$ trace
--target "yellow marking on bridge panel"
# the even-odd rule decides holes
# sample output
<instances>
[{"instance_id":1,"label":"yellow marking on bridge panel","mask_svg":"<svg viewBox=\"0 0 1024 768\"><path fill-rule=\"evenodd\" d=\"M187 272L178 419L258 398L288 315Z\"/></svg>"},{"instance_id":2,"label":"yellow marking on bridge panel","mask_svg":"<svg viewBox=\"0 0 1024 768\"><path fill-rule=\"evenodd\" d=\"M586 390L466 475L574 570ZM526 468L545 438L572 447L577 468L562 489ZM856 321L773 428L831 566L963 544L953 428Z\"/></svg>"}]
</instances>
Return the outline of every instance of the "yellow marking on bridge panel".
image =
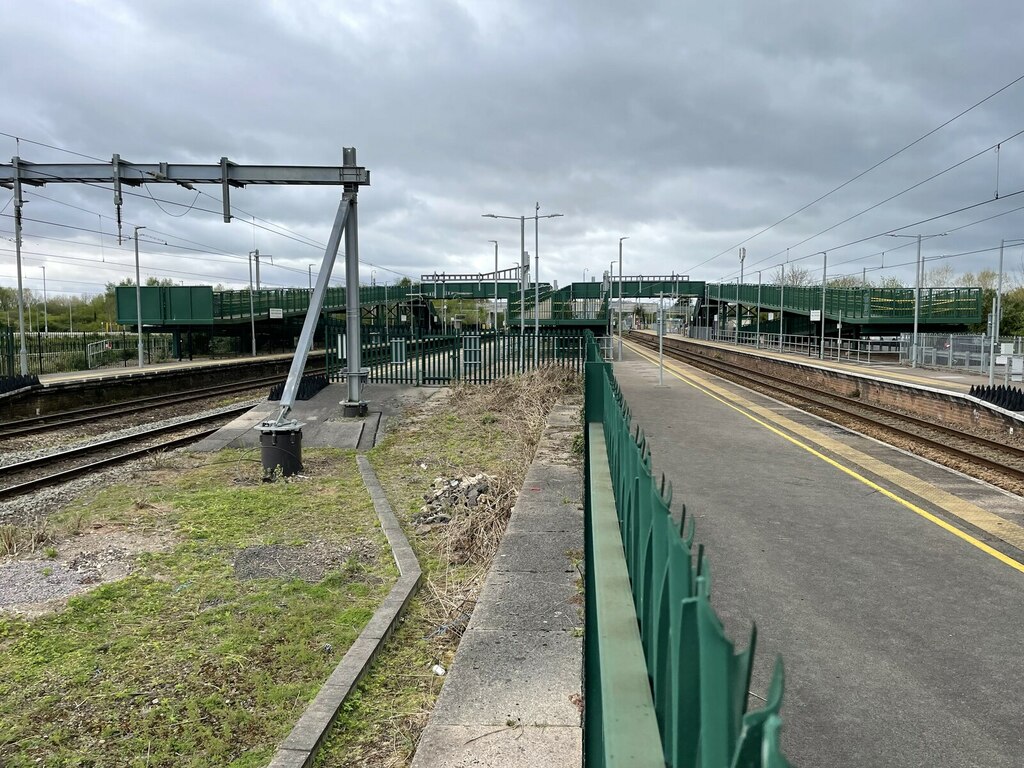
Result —
<instances>
[{"instance_id":1,"label":"yellow marking on bridge panel","mask_svg":"<svg viewBox=\"0 0 1024 768\"><path fill-rule=\"evenodd\" d=\"M776 413L753 403L712 383L699 374L680 371L677 363L666 360L666 369L676 378L720 402L823 461L1016 570L1024 574L1024 563L1006 555L895 493L884 488L853 469L827 456L801 440L781 430L786 429L804 438L876 475L1017 548L1024 551L1024 528L1014 523L933 486L913 476ZM657 363L657 358L627 341L630 348L650 362Z\"/></svg>"}]
</instances>

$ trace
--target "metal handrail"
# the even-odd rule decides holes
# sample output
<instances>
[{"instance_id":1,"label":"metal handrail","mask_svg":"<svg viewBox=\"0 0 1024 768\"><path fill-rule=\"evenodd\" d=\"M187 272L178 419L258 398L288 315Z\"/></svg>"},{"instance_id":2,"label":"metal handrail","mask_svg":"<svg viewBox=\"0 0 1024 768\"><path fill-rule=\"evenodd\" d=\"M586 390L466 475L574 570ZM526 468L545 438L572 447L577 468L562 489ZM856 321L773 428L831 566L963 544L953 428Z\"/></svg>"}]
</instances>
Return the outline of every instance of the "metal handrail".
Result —
<instances>
[{"instance_id":1,"label":"metal handrail","mask_svg":"<svg viewBox=\"0 0 1024 768\"><path fill-rule=\"evenodd\" d=\"M614 378L610 364L603 361L593 335L588 333L585 371L586 465L585 526L586 589L585 668L586 674L584 744L586 764L600 766L655 765L713 767L785 768L788 764L780 750L777 735L783 688L782 661L777 662L764 708L746 712L756 633L743 653L736 653L709 601L710 577L701 546L693 559L693 525L676 525L670 512L672 488L653 479L649 447L640 428L633 433L629 410ZM635 742L650 730L651 706L659 728L661 753L654 759ZM620 556L628 574L633 601L622 601L620 579L612 578L618 566L606 561ZM606 541L609 491L613 498L618 525L616 547ZM627 675L626 670L605 669L625 658L630 677L613 690L607 685L611 674ZM635 669L634 657L642 651L647 672ZM641 694L649 679L650 704Z\"/></svg>"}]
</instances>

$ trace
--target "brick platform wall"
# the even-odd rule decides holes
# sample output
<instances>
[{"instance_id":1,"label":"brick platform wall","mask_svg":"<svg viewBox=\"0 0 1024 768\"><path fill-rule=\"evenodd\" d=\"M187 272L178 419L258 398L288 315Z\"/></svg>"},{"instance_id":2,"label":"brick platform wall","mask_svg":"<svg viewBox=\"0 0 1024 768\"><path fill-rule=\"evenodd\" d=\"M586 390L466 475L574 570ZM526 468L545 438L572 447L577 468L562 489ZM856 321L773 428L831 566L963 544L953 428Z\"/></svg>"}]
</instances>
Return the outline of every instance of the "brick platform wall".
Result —
<instances>
[{"instance_id":1,"label":"brick platform wall","mask_svg":"<svg viewBox=\"0 0 1024 768\"><path fill-rule=\"evenodd\" d=\"M741 350L731 350L682 339L665 337L665 349L676 348L708 358L742 366L756 372L781 378L826 392L855 398L872 405L903 411L954 428L980 430L987 432L1020 437L1024 431L1024 417L1011 415L968 396L950 392L940 392L892 381L880 380L812 366L811 362L803 363L777 360Z\"/></svg>"}]
</instances>

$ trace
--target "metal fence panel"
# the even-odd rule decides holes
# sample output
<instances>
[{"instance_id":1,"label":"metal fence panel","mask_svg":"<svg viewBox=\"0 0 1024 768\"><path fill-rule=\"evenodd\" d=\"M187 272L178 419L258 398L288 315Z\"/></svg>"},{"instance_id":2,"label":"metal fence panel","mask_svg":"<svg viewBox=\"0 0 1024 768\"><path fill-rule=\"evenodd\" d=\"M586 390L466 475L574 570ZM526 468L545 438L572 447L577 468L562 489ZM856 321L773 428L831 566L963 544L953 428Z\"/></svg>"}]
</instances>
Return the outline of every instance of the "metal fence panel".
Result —
<instances>
[{"instance_id":1,"label":"metal fence panel","mask_svg":"<svg viewBox=\"0 0 1024 768\"><path fill-rule=\"evenodd\" d=\"M585 762L599 766L631 765L608 750L622 734L609 733L608 728L644 728L646 705L622 699L602 685L607 673L603 668L633 651L620 646L602 647L607 643L640 642L660 737L664 765L709 768L731 766L784 768L788 765L778 746L777 733L783 686L782 664L776 665L766 706L749 713L746 709L756 635L752 634L746 650L737 653L710 604L710 575L702 546L693 557L693 525L677 524L670 513L672 490L663 477L660 484L653 478L649 446L640 427L633 430L629 410L595 339L588 335L585 369L585 403L587 446L585 513L587 593L585 647L586 686ZM606 567L597 561L598 509L608 502L591 479L603 470L592 463L607 460L611 480L610 489L618 518L622 555L632 588L633 603L626 608L639 628L639 641L606 632L607 624L622 622L622 616L610 617L609 595L592 573ZM602 435L604 452L591 442L591 435ZM611 557L615 550L604 545L603 557Z\"/></svg>"},{"instance_id":2,"label":"metal fence panel","mask_svg":"<svg viewBox=\"0 0 1024 768\"><path fill-rule=\"evenodd\" d=\"M508 330L439 334L412 333L407 329L375 329L365 332L362 350L362 365L369 369L370 382L421 385L443 385L456 381L483 384L508 376L526 372L538 366L559 365L581 373L585 344L584 336L577 331L542 331L540 337ZM336 381L347 363L344 345L344 324L329 322L326 327L328 376Z\"/></svg>"}]
</instances>

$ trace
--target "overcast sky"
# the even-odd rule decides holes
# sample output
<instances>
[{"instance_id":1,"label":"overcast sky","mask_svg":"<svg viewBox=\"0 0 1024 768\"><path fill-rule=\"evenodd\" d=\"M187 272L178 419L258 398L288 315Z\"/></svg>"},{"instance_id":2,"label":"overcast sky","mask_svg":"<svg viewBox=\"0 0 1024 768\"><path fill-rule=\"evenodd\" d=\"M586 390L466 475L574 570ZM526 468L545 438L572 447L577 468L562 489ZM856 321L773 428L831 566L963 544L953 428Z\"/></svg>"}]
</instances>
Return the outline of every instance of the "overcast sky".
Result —
<instances>
[{"instance_id":1,"label":"overcast sky","mask_svg":"<svg viewBox=\"0 0 1024 768\"><path fill-rule=\"evenodd\" d=\"M364 282L375 268L377 283L436 271L475 272L493 270L495 238L502 269L517 261L519 222L481 218L485 212L506 215L565 214L540 222L540 277L563 283L606 271L623 235L625 274L688 274L697 279L736 279L742 242L748 283L769 275L788 256L820 277L821 251L829 250L829 274L896 275L912 283L913 239L876 236L889 231L949 235L924 243L926 257L997 248L1001 238L1024 237L1024 187L1024 124L1024 79L856 181L762 234L758 234L1024 74L1024 3L905 0L686 2L349 2L341 0L0 1L6 33L0 51L0 133L1 161L72 162L83 158L31 143L40 142L105 160L115 153L134 162L177 162L341 165L341 147L354 146L373 183L360 193L360 249ZM308 264L319 263L340 192L334 188L249 188L233 192L236 220L222 223L216 186L201 195L154 183L124 199L124 233L142 224L142 273L194 284L246 285L250 249L274 256L261 272L267 286L307 285ZM134 271L130 241L119 246L111 189L54 184L26 192L24 243L26 287L39 291L44 264L49 292L94 293ZM0 188L0 285L15 285L11 194ZM943 260L960 272L996 267L993 251ZM854 219L839 223L981 151L980 156ZM1022 248L1007 252L1007 265L1021 275ZM526 250L535 251L530 221ZM921 222L971 205L961 213Z\"/></svg>"}]
</instances>

